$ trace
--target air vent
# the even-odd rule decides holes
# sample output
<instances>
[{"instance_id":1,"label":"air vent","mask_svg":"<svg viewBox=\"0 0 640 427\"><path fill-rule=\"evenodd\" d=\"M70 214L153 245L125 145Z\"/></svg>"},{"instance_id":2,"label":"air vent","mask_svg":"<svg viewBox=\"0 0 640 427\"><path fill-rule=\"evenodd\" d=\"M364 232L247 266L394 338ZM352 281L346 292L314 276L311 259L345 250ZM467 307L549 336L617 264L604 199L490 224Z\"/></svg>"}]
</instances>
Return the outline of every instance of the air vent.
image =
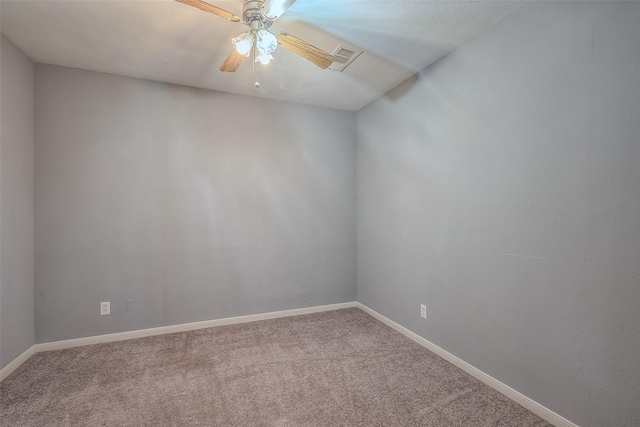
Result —
<instances>
[{"instance_id":1,"label":"air vent","mask_svg":"<svg viewBox=\"0 0 640 427\"><path fill-rule=\"evenodd\" d=\"M347 46L341 45L336 48L332 54L334 57L334 61L329 67L329 69L341 72L345 70L363 51Z\"/></svg>"}]
</instances>

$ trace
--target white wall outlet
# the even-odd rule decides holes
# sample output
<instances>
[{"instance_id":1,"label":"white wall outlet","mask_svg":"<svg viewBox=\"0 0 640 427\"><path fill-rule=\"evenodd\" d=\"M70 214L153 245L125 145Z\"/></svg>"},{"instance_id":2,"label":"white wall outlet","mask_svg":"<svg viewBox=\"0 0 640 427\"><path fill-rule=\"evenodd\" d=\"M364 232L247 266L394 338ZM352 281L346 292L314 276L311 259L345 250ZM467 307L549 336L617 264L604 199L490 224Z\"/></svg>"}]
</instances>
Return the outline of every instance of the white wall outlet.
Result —
<instances>
[{"instance_id":1,"label":"white wall outlet","mask_svg":"<svg viewBox=\"0 0 640 427\"><path fill-rule=\"evenodd\" d=\"M427 313L426 306L422 304L420 306L421 310L420 312L421 318L426 319L427 319Z\"/></svg>"},{"instance_id":2,"label":"white wall outlet","mask_svg":"<svg viewBox=\"0 0 640 427\"><path fill-rule=\"evenodd\" d=\"M100 305L100 315L109 315L110 313L110 302L101 302Z\"/></svg>"}]
</instances>

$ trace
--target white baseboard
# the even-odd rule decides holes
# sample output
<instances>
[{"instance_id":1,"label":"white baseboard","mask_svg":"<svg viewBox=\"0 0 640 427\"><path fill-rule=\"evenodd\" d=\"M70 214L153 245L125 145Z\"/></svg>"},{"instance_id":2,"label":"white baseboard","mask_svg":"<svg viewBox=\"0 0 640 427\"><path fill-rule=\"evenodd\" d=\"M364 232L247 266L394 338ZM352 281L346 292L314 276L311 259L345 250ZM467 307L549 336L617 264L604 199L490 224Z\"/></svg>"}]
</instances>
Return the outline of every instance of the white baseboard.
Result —
<instances>
[{"instance_id":1,"label":"white baseboard","mask_svg":"<svg viewBox=\"0 0 640 427\"><path fill-rule=\"evenodd\" d=\"M356 306L388 326L404 335L476 378L555 426L560 427L578 427L577 425L542 405L494 378L475 367L402 326L363 304L358 302Z\"/></svg>"},{"instance_id":2,"label":"white baseboard","mask_svg":"<svg viewBox=\"0 0 640 427\"><path fill-rule=\"evenodd\" d=\"M547 421L557 427L578 427L577 425L501 382L450 353L361 303L353 302L342 303L287 310L240 316L167 326L110 334L37 344L28 349L0 371L0 382L7 377L35 353L93 344L104 343L151 336L233 324L245 323L263 320L307 314L353 307L357 307L390 327L406 336L506 396Z\"/></svg>"},{"instance_id":3,"label":"white baseboard","mask_svg":"<svg viewBox=\"0 0 640 427\"><path fill-rule=\"evenodd\" d=\"M34 354L34 346L31 346L24 352L16 358L6 366L0 370L0 381L4 380L7 377L13 372Z\"/></svg>"},{"instance_id":4,"label":"white baseboard","mask_svg":"<svg viewBox=\"0 0 640 427\"><path fill-rule=\"evenodd\" d=\"M356 302L341 303L287 310L210 320L197 322L151 328L110 334L59 341L45 343L35 344L35 352L41 352L94 344L111 342L144 337L214 327L218 326L252 322L262 320L301 315L326 311L330 311L345 308L356 307Z\"/></svg>"}]
</instances>

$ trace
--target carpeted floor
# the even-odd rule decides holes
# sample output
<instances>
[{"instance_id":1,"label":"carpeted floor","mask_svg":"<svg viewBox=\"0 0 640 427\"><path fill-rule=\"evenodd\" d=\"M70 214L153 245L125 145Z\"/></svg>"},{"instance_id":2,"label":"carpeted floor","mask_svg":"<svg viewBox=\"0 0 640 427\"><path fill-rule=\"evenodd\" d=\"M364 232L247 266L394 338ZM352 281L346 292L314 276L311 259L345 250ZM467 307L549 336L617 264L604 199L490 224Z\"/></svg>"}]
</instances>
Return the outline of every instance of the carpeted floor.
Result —
<instances>
[{"instance_id":1,"label":"carpeted floor","mask_svg":"<svg viewBox=\"0 0 640 427\"><path fill-rule=\"evenodd\" d=\"M36 354L0 384L0 426L389 426L549 426L546 422L477 380L356 308L248 323L62 350Z\"/></svg>"}]
</instances>

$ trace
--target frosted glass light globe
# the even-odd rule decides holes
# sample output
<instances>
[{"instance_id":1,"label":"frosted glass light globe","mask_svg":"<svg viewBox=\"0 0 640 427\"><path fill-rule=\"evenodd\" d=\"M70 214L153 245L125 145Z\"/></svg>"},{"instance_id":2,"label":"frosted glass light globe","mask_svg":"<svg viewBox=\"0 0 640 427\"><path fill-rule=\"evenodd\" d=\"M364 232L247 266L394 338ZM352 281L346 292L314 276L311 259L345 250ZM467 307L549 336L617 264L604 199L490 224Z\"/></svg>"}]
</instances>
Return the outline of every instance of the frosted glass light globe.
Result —
<instances>
[{"instance_id":1,"label":"frosted glass light globe","mask_svg":"<svg viewBox=\"0 0 640 427\"><path fill-rule=\"evenodd\" d=\"M269 54L270 55L266 55L262 54L257 57L257 61L264 65L267 65L273 58L273 56Z\"/></svg>"},{"instance_id":2,"label":"frosted glass light globe","mask_svg":"<svg viewBox=\"0 0 640 427\"><path fill-rule=\"evenodd\" d=\"M276 49L278 45L276 36L267 30L262 29L257 32L256 37L256 46L258 50L261 55L271 55Z\"/></svg>"},{"instance_id":3,"label":"frosted glass light globe","mask_svg":"<svg viewBox=\"0 0 640 427\"><path fill-rule=\"evenodd\" d=\"M232 39L232 43L237 52L245 57L249 56L249 52L250 53L253 46L253 38L251 34L247 33L242 33L237 37Z\"/></svg>"}]
</instances>

